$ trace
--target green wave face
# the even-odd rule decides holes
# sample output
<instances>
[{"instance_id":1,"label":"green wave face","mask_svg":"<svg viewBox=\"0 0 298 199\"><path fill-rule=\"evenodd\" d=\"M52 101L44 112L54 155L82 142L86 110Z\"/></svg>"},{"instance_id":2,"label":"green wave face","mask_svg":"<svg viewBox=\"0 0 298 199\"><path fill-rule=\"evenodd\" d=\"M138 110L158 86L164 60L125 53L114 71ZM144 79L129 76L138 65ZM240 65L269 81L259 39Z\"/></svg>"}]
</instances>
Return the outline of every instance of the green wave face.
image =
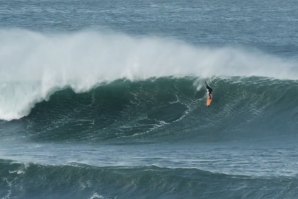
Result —
<instances>
[{"instance_id":1,"label":"green wave face","mask_svg":"<svg viewBox=\"0 0 298 199\"><path fill-rule=\"evenodd\" d=\"M224 139L239 139L256 136L261 137L276 135L293 135L298 126L298 116L297 101L298 81L278 80L257 77L245 78L236 77L232 78L215 78L210 83L214 91L214 104L209 108L205 107L206 93L202 79L190 77L180 78L167 77L140 81L119 80L99 86L85 93L76 94L70 89L64 89L53 94L48 101L44 101L36 105L28 116L22 119L9 122L2 122L1 126L6 129L8 135L11 129L19 128L18 131L25 133L30 139L47 141L51 140L60 141L89 141L94 142L103 141L136 140L140 139L147 141L193 139L198 141L206 139L210 136L219 136Z\"/></svg>"}]
</instances>

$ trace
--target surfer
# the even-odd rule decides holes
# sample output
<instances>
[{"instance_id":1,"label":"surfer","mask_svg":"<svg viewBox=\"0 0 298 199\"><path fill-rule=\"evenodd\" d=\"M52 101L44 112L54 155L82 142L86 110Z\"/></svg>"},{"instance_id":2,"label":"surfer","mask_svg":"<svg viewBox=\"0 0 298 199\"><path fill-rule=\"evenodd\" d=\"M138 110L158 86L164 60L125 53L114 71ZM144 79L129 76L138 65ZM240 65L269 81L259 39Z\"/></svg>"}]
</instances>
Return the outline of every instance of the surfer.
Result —
<instances>
[{"instance_id":1,"label":"surfer","mask_svg":"<svg viewBox=\"0 0 298 199\"><path fill-rule=\"evenodd\" d=\"M207 91L208 96L206 104L207 107L210 107L212 103L213 98L212 93L213 90L207 83L206 81L205 84Z\"/></svg>"},{"instance_id":2,"label":"surfer","mask_svg":"<svg viewBox=\"0 0 298 199\"><path fill-rule=\"evenodd\" d=\"M208 98L211 99L212 99L212 93L213 89L206 83L208 82L205 82L206 90L207 88Z\"/></svg>"}]
</instances>

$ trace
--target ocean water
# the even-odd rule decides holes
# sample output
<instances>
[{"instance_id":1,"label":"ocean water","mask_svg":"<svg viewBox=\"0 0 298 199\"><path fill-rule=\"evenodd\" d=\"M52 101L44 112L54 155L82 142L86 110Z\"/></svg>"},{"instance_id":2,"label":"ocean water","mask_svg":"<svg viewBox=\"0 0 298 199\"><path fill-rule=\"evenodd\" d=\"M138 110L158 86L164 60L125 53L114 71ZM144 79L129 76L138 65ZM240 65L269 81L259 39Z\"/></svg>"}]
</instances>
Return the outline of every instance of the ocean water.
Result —
<instances>
[{"instance_id":1,"label":"ocean water","mask_svg":"<svg viewBox=\"0 0 298 199\"><path fill-rule=\"evenodd\" d=\"M143 1L129 0L125 1L103 0L0 0L0 198L6 199L75 198L97 199L146 198L173 198L273 199L294 199L298 197L298 37L298 3L293 0L238 1L234 0L162 1L153 0ZM214 90L213 106L206 108L206 101L205 80Z\"/></svg>"}]
</instances>

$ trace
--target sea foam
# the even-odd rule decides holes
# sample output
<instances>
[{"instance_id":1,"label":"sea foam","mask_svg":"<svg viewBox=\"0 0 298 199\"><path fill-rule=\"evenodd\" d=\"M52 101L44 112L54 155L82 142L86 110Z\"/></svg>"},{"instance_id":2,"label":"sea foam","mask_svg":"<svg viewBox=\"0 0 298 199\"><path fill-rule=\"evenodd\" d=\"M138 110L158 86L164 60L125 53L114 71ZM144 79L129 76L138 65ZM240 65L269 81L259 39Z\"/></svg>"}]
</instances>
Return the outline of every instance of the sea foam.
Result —
<instances>
[{"instance_id":1,"label":"sea foam","mask_svg":"<svg viewBox=\"0 0 298 199\"><path fill-rule=\"evenodd\" d=\"M107 31L89 31L54 33L44 33L34 32L22 29L0 30L0 119L5 120L19 119L29 114L36 103L48 99L53 92L66 87L70 87L76 92L84 92L100 84L123 78L133 80L141 80L153 77L173 76L177 77L192 76L206 78L214 76L261 76L279 79L298 79L298 70L296 61L288 60L261 52L257 50L231 47L212 48L207 46L194 46L179 40L149 36L133 36Z\"/></svg>"}]
</instances>

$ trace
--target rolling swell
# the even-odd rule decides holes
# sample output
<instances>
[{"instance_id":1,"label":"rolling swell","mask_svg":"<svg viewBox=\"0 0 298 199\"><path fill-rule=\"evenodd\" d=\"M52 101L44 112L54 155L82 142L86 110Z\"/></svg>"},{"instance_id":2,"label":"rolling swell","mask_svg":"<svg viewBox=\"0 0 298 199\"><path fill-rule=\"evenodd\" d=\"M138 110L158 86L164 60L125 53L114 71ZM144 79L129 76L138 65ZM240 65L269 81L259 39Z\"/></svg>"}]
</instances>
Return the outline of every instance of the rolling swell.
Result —
<instances>
[{"instance_id":1,"label":"rolling swell","mask_svg":"<svg viewBox=\"0 0 298 199\"><path fill-rule=\"evenodd\" d=\"M183 139L212 140L217 139L236 139L256 136L261 138L274 135L283 136L294 136L298 125L298 111L296 103L298 90L297 81L268 79L255 77L247 78L215 78L211 84L214 89L214 105L210 108L205 108L205 91L202 87L203 80L190 77L178 78L167 77L140 81L118 80L95 88L87 92L78 94L69 89L64 89L53 94L48 101L44 101L36 105L29 116L12 122L26 128L26 134L30 135L32 139L61 141L66 140L95 141L127 139L155 140L164 139L170 140ZM5 122L9 127L10 122Z\"/></svg>"},{"instance_id":2,"label":"rolling swell","mask_svg":"<svg viewBox=\"0 0 298 199\"><path fill-rule=\"evenodd\" d=\"M175 169L155 167L153 166L132 168L120 167L94 167L86 165L69 165L49 166L34 164L26 164L17 163L1 159L0 164L0 188L1 186L0 196L10 198L87 198L186 198L223 198L261 198L269 198L273 197L282 198L295 198L297 191L298 181L296 177L253 177L232 175L228 175L217 173L213 173L196 169ZM270 183L270 189L266 188Z\"/></svg>"}]
</instances>

